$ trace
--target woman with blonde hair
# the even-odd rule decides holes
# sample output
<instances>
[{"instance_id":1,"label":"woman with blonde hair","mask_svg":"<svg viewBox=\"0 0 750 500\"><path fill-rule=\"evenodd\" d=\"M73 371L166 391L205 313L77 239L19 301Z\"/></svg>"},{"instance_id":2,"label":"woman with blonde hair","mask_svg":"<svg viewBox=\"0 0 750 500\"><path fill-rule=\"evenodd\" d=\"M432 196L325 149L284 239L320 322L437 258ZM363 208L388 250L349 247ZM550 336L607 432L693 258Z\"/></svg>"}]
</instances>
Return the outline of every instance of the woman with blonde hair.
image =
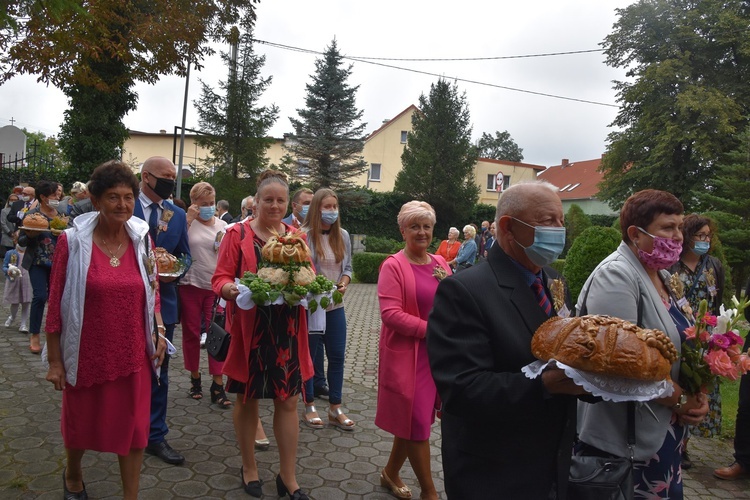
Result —
<instances>
[{"instance_id":1,"label":"woman with blonde hair","mask_svg":"<svg viewBox=\"0 0 750 500\"><path fill-rule=\"evenodd\" d=\"M295 467L299 429L297 402L304 381L312 377L312 366L308 345L306 312L300 305L292 307L286 305L256 306L248 310L239 310L234 302L240 292L234 280L248 271L255 273L262 259L261 250L271 236L295 232L294 228L282 222L288 206L289 190L285 174L267 169L258 178L254 217L233 225L227 231L220 245L216 270L212 278L212 289L227 301L226 316L230 319L232 339L223 369L228 378L226 391L236 394L233 421L242 458L240 473L243 490L253 497L262 497L262 486L254 453L255 438L258 427L258 399L273 399L274 409L273 428L280 454L280 467L275 483L280 497L288 494L291 499L300 500L309 499L297 484Z\"/></svg>"},{"instance_id":2,"label":"woman with blonde hair","mask_svg":"<svg viewBox=\"0 0 750 500\"><path fill-rule=\"evenodd\" d=\"M351 254L351 245L349 233L341 227L338 209L338 197L332 189L321 188L314 195L302 228L306 233L316 271L335 283L340 293L345 294L352 275ZM347 327L343 303L329 306L325 315L325 331L310 331L310 351L313 356L323 356L318 347L323 342L328 360L329 408L328 415L329 424L345 431L352 431L356 424L341 411ZM323 424L314 405L314 387L313 380L309 380L306 385L305 412L304 423L314 429L322 428ZM323 357L313 360L315 365L323 367Z\"/></svg>"},{"instance_id":3,"label":"woman with blonde hair","mask_svg":"<svg viewBox=\"0 0 750 500\"><path fill-rule=\"evenodd\" d=\"M442 256L449 263L457 257L460 246L458 239L459 233L458 229L454 227L450 227L448 233L448 239L441 242L435 254Z\"/></svg>"},{"instance_id":4,"label":"woman with blonde hair","mask_svg":"<svg viewBox=\"0 0 750 500\"><path fill-rule=\"evenodd\" d=\"M193 399L203 399L200 368L200 356L201 324L211 325L213 305L217 297L211 286L211 279L216 268L218 245L227 223L215 216L216 200L215 188L207 182L199 182L193 186L190 192L191 203L186 212L188 231L188 241L193 264L180 281L179 292L183 341L183 356L185 367L190 373L191 387L187 394ZM232 403L227 397L223 386L222 369L224 364L208 356L209 372L213 380L210 390L211 402L223 409L229 408Z\"/></svg>"},{"instance_id":5,"label":"woman with blonde hair","mask_svg":"<svg viewBox=\"0 0 750 500\"><path fill-rule=\"evenodd\" d=\"M438 499L431 473L429 439L438 399L437 390L431 374L427 353L426 340L427 320L439 281L452 272L443 257L429 254L427 250L431 243L436 218L434 209L426 202L412 201L402 205L397 220L406 245L403 250L386 258L381 267L378 282L378 293L382 323L379 348L378 397L375 424L382 429L395 435L387 464L381 472L381 485L389 489L394 496L405 499L411 498L411 491L400 478L400 471L407 457L419 481L422 499Z\"/></svg>"}]
</instances>

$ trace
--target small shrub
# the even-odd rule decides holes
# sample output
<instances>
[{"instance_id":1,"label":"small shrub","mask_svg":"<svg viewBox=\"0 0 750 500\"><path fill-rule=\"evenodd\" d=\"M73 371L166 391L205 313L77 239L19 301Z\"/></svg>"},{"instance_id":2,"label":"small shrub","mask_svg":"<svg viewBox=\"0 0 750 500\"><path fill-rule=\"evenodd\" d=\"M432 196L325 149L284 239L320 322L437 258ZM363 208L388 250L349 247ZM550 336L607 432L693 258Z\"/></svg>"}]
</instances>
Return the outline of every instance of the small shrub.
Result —
<instances>
[{"instance_id":1,"label":"small shrub","mask_svg":"<svg viewBox=\"0 0 750 500\"><path fill-rule=\"evenodd\" d=\"M390 238L371 236L365 236L364 243L366 252L377 253L383 253L392 254L404 247L404 243Z\"/></svg>"},{"instance_id":2,"label":"small shrub","mask_svg":"<svg viewBox=\"0 0 750 500\"><path fill-rule=\"evenodd\" d=\"M600 262L617 248L621 240L620 232L612 228L593 226L585 230L573 243L568 253L565 261L564 274L568 282L572 300L576 302L583 286L591 273Z\"/></svg>"},{"instance_id":3,"label":"small shrub","mask_svg":"<svg viewBox=\"0 0 750 500\"><path fill-rule=\"evenodd\" d=\"M380 265L391 254L387 253L360 252L362 253L357 253L352 256L352 264L355 277L359 283L377 283Z\"/></svg>"},{"instance_id":4,"label":"small shrub","mask_svg":"<svg viewBox=\"0 0 750 500\"><path fill-rule=\"evenodd\" d=\"M619 229L619 220L618 216L614 215L592 214L594 215L589 215L592 225L597 226L610 227L614 227L613 224L617 221L617 225L616 229Z\"/></svg>"}]
</instances>

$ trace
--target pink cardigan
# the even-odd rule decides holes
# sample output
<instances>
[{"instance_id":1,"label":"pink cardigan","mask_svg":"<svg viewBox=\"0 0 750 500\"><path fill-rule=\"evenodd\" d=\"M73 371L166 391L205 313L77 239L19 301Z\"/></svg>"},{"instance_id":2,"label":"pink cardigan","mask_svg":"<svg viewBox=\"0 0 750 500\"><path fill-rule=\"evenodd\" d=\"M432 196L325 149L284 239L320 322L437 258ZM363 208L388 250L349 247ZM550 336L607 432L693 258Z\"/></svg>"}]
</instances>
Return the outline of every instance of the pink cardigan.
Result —
<instances>
[{"instance_id":1,"label":"pink cardigan","mask_svg":"<svg viewBox=\"0 0 750 500\"><path fill-rule=\"evenodd\" d=\"M425 338L427 322L419 317L419 309L417 304L415 279L409 263L402 251L388 257L381 266L378 282L378 293L382 323L379 347L378 396L375 423L380 428L397 436L408 438L411 434L412 411L415 386L417 357L419 341ZM431 255L450 276L451 271L444 258L438 255Z\"/></svg>"}]
</instances>

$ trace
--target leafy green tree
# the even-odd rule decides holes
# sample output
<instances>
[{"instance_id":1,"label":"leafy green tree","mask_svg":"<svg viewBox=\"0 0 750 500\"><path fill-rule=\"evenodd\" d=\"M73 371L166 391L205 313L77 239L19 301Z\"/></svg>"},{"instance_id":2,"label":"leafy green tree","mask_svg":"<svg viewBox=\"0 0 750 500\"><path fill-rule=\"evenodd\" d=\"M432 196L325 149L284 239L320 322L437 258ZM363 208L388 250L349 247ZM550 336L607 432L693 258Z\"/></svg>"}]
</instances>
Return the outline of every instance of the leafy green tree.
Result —
<instances>
[{"instance_id":1,"label":"leafy green tree","mask_svg":"<svg viewBox=\"0 0 750 500\"><path fill-rule=\"evenodd\" d=\"M569 251L565 260L564 275L568 282L572 300L576 302L586 280L599 263L607 256L617 249L622 238L620 232L612 228L593 226L585 230L575 241Z\"/></svg>"},{"instance_id":2,"label":"leafy green tree","mask_svg":"<svg viewBox=\"0 0 750 500\"><path fill-rule=\"evenodd\" d=\"M478 157L478 152L471 142L471 122L465 94L459 94L457 87L442 79L431 85L428 97L423 94L419 97L420 111L412 115L412 130L408 133L406 146L402 155L403 167L396 178L394 191L431 204L436 211L438 223L436 229L438 235L449 227L451 221L467 221L478 199L479 189L474 180L474 166Z\"/></svg>"},{"instance_id":3,"label":"leafy green tree","mask_svg":"<svg viewBox=\"0 0 750 500\"><path fill-rule=\"evenodd\" d=\"M487 158L499 160L505 160L515 162L521 162L524 158L522 153L523 149L519 147L507 131L496 131L494 137L487 133L483 133L477 144L479 151L480 158Z\"/></svg>"},{"instance_id":4,"label":"leafy green tree","mask_svg":"<svg viewBox=\"0 0 750 500\"><path fill-rule=\"evenodd\" d=\"M311 76L312 82L306 85L305 109L296 109L300 119L289 117L295 132L290 135L286 148L297 161L291 168L296 177L306 177L313 188L327 187L339 191L347 190L355 186L352 180L367 171L367 164L361 155L364 147L365 123L356 124L362 119L363 111L356 109L355 96L359 86L352 87L348 83L352 66L343 67L343 59L334 39L324 52L323 57L315 62L316 72Z\"/></svg>"},{"instance_id":5,"label":"leafy green tree","mask_svg":"<svg viewBox=\"0 0 750 500\"><path fill-rule=\"evenodd\" d=\"M52 0L48 2L23 1L15 3L9 12L10 20L0 26L0 84L17 74L36 74L41 82L52 84L65 92L70 104L60 138L60 144L73 169L77 169L81 178L87 178L96 165L117 155L128 134L121 122L127 112L136 108L137 96L133 89L137 81L155 83L162 74L186 75L189 62L198 68L204 57L215 52L209 42L221 40L226 36L229 25L240 22L245 29L251 26L255 18L254 4L259 0L156 0L136 2L123 2L119 0L99 0L95 2Z\"/></svg>"},{"instance_id":6,"label":"leafy green tree","mask_svg":"<svg viewBox=\"0 0 750 500\"><path fill-rule=\"evenodd\" d=\"M744 129L750 107L750 89L747 84L750 59L750 40L747 36L750 13L745 1L737 0L641 0L618 11L619 19L603 43L607 65L626 69L628 80L615 82L620 110L612 125L618 129L609 135L607 152L602 162L604 179L600 187L600 196L616 209L632 192L647 188L655 188L670 191L683 201L688 209L695 209L695 193L704 190L723 154L736 147L735 131Z\"/></svg>"},{"instance_id":7,"label":"leafy green tree","mask_svg":"<svg viewBox=\"0 0 750 500\"><path fill-rule=\"evenodd\" d=\"M750 263L750 198L748 194L750 190L750 125L739 136L740 143L739 147L727 155L727 160L718 166L716 174L710 183L714 188L699 196L710 209L706 214L716 220L726 260L733 270L733 282L739 297L739 289L745 285Z\"/></svg>"},{"instance_id":8,"label":"leafy green tree","mask_svg":"<svg viewBox=\"0 0 750 500\"><path fill-rule=\"evenodd\" d=\"M67 167L59 147L56 136L47 136L41 132L30 132L24 128L22 130L27 137L26 150L26 156L29 167L34 168L39 168L43 166L58 169L62 169Z\"/></svg>"},{"instance_id":9,"label":"leafy green tree","mask_svg":"<svg viewBox=\"0 0 750 500\"><path fill-rule=\"evenodd\" d=\"M254 181L258 173L267 167L268 161L265 153L273 141L266 136L278 115L278 109L275 105L267 106L259 106L258 102L262 94L271 82L271 77L262 78L260 73L266 57L256 55L253 50L252 32L247 32L240 35L238 30L231 35L233 43L238 44L237 60L233 60L230 54L222 52L222 58L230 72L229 80L219 82L220 93L203 83L201 97L195 104L197 108L201 130L208 133L199 137L198 142L209 149L211 155L206 162L236 179L241 175Z\"/></svg>"},{"instance_id":10,"label":"leafy green tree","mask_svg":"<svg viewBox=\"0 0 750 500\"><path fill-rule=\"evenodd\" d=\"M580 236L583 231L592 226L592 222L588 215L584 213L580 206L576 204L572 204L569 209L565 217L566 236L565 255L567 253L576 239Z\"/></svg>"}]
</instances>

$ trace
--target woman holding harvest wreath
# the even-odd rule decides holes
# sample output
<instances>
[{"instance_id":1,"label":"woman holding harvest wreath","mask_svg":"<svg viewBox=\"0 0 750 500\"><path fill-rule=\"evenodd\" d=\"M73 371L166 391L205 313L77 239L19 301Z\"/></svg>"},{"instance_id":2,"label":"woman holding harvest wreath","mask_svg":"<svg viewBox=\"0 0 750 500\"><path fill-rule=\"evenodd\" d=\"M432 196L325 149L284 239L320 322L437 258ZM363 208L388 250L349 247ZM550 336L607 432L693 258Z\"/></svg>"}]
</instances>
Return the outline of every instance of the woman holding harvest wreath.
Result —
<instances>
[{"instance_id":1,"label":"woman holding harvest wreath","mask_svg":"<svg viewBox=\"0 0 750 500\"><path fill-rule=\"evenodd\" d=\"M679 352L684 330L690 326L691 320L684 316L669 285L669 273L665 271L679 260L682 244L683 205L676 197L664 191L646 190L633 194L624 204L620 217L622 241L618 249L602 261L587 280L578 299L577 310L588 314L607 315L627 320L644 328L657 329L667 334ZM671 396L635 405L635 438L633 476L636 498L682 498L682 478L680 469L681 445L687 426L700 423L709 409L704 394L687 394L679 384L680 358L672 364L670 373L674 390ZM605 401L594 404L579 402L578 415L579 442L576 446L576 454L610 457L630 457L626 434L626 403Z\"/></svg>"},{"instance_id":2,"label":"woman holding harvest wreath","mask_svg":"<svg viewBox=\"0 0 750 500\"><path fill-rule=\"evenodd\" d=\"M212 278L212 289L227 301L226 317L231 317L231 330L232 340L222 372L228 377L227 391L237 394L234 410L234 425L242 458L241 480L245 493L258 498L263 492L254 452L255 436L258 423L258 400L272 398L274 403L274 434L279 447L280 469L276 482L277 494L299 500L308 498L297 483L295 471L299 425L296 411L298 398L304 381L312 377L313 371L308 345L306 312L303 307L284 304L266 306L258 305L247 310L239 309L234 302L240 293L234 279L243 276L246 270L256 274L263 259L262 249L272 237L281 237L296 230L282 222L287 209L289 193L285 174L267 169L258 177L255 218L230 226L220 245L216 270Z\"/></svg>"}]
</instances>

